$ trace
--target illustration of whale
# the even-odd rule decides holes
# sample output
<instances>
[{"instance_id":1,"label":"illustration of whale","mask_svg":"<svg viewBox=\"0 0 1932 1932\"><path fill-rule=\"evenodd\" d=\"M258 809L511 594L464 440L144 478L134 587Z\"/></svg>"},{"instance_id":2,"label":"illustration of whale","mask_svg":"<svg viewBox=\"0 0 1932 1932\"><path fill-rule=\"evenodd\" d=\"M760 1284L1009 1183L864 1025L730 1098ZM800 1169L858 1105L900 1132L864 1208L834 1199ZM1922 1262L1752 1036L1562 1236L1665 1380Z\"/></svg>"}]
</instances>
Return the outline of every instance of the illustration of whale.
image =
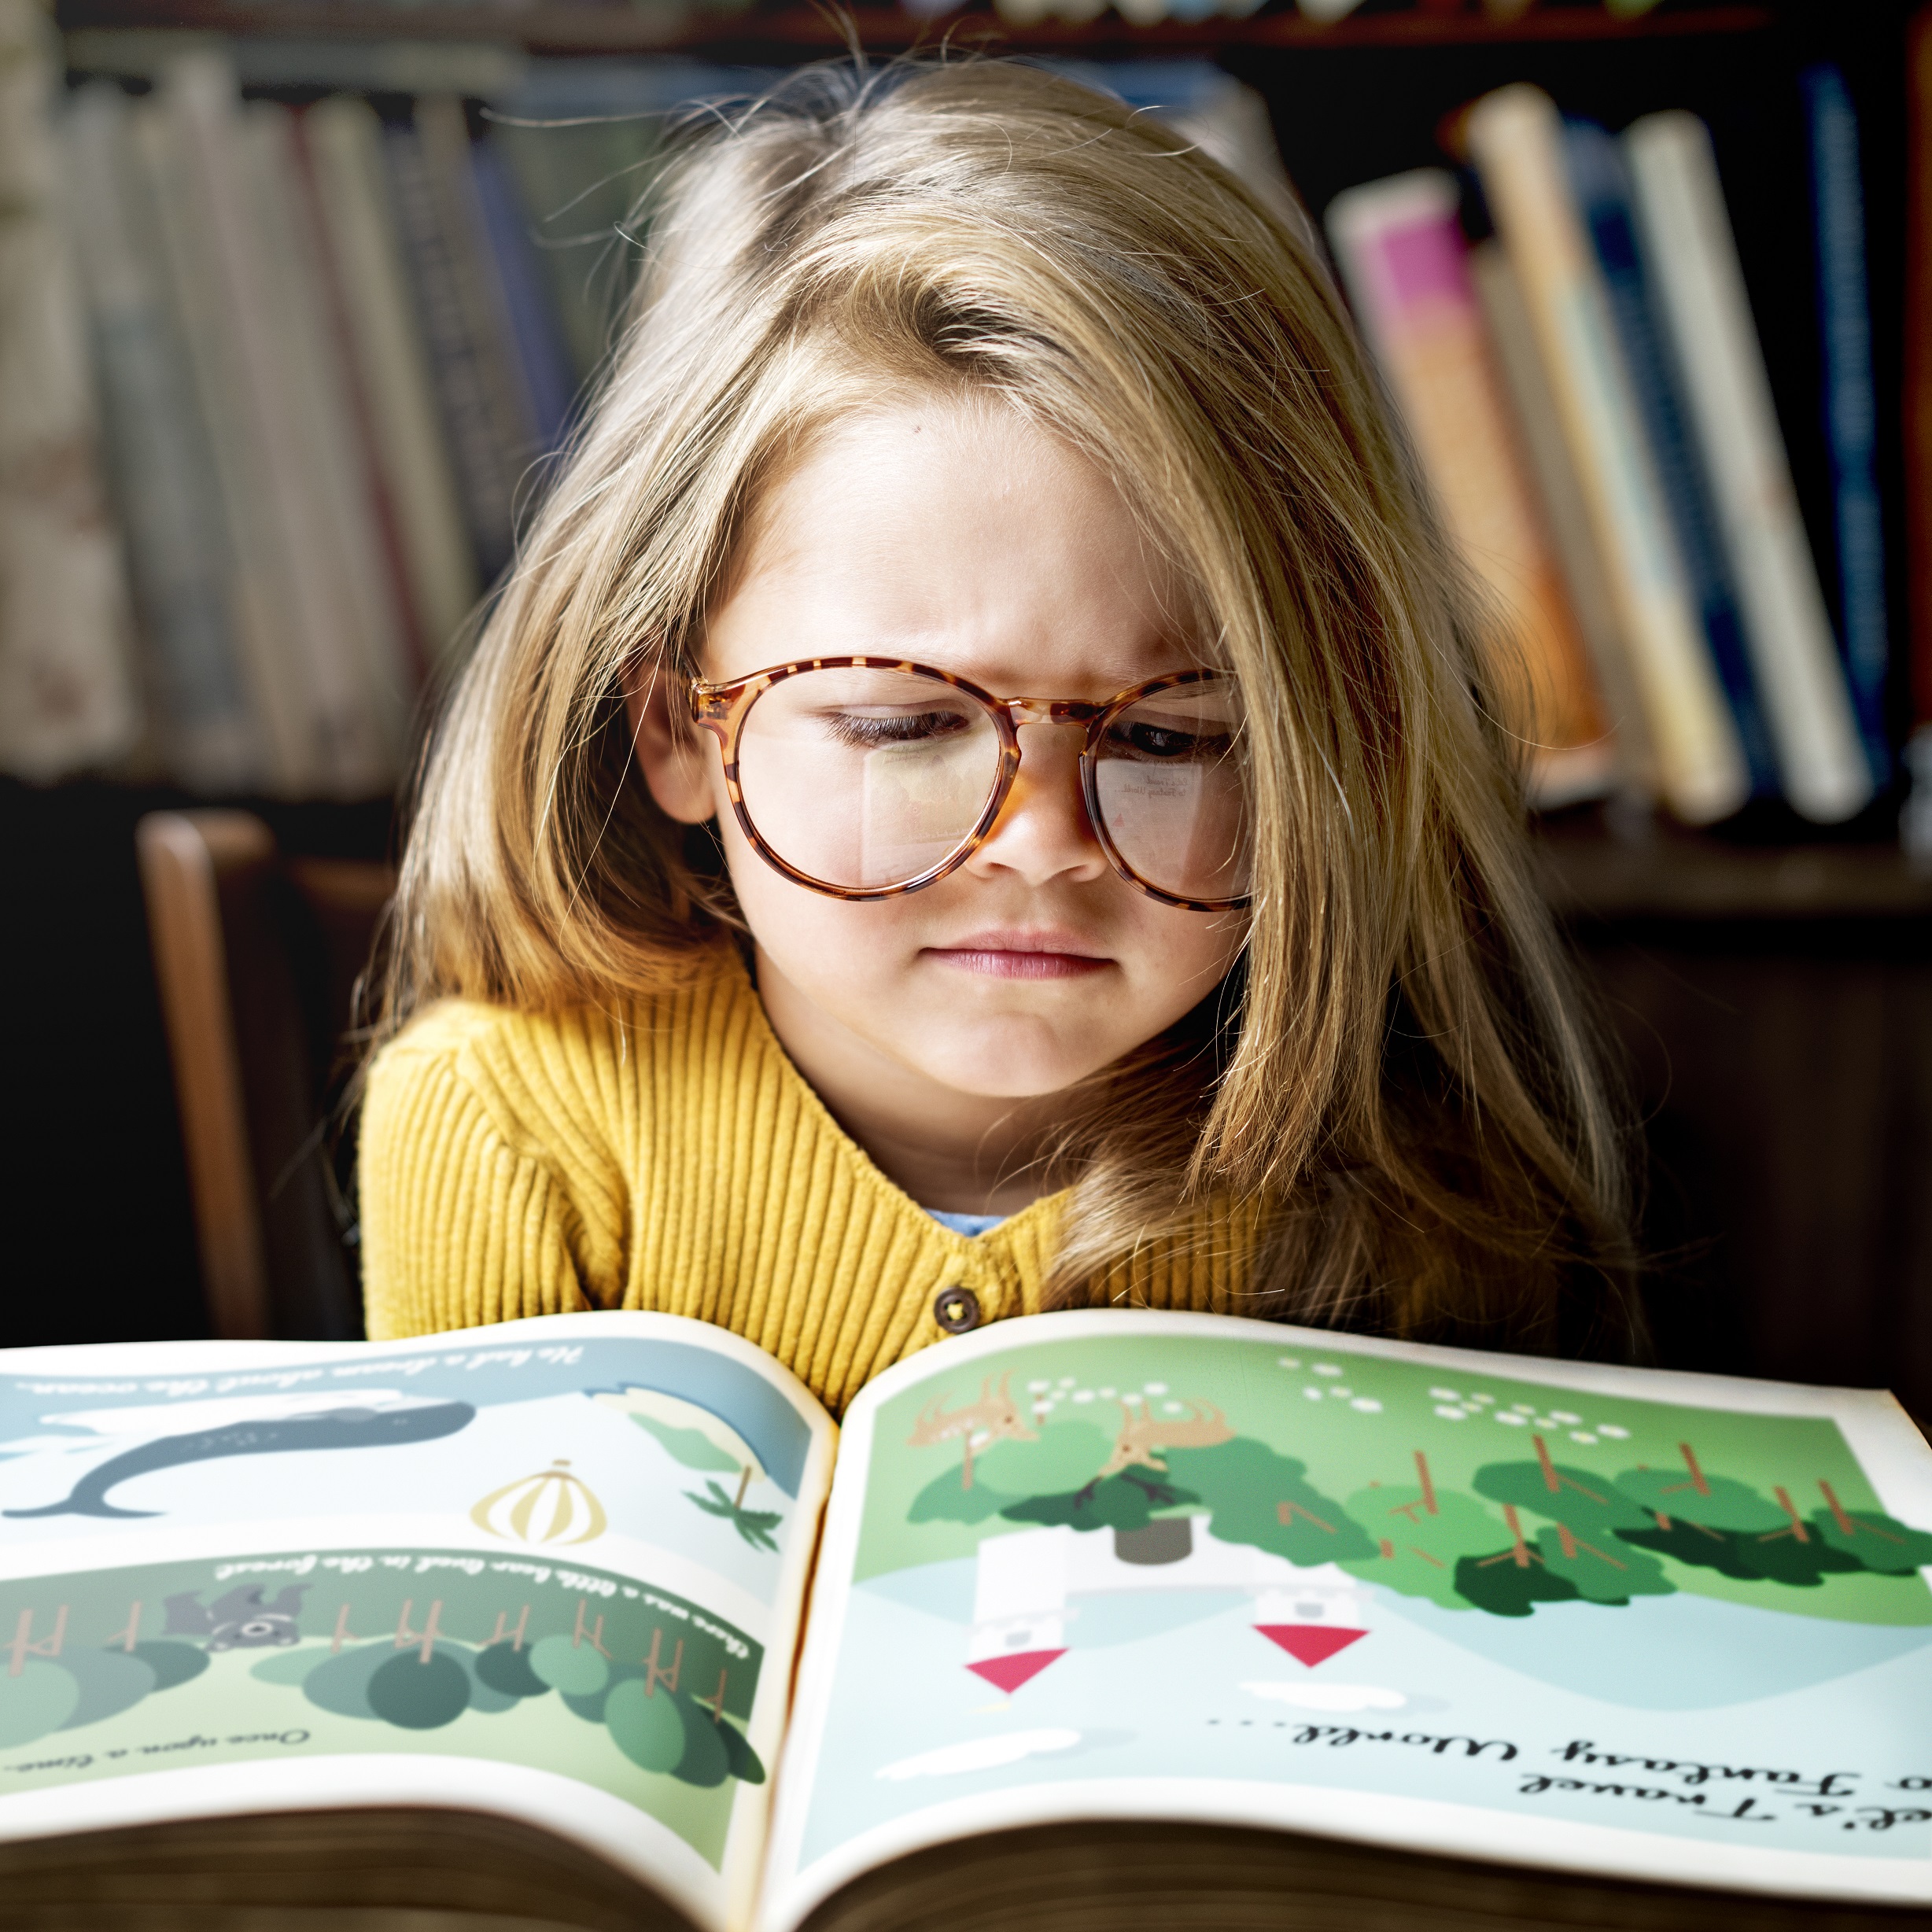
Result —
<instances>
[{"instance_id":1,"label":"illustration of whale","mask_svg":"<svg viewBox=\"0 0 1932 1932\"><path fill-rule=\"evenodd\" d=\"M73 1515L109 1518L149 1517L164 1512L124 1509L106 1500L109 1491L131 1477L171 1467L236 1456L354 1449L434 1440L458 1432L472 1420L477 1410L469 1402L452 1401L391 1410L347 1408L308 1415L238 1423L153 1440L117 1455L81 1479L65 1500L39 1507L5 1510L0 1515L20 1519Z\"/></svg>"}]
</instances>

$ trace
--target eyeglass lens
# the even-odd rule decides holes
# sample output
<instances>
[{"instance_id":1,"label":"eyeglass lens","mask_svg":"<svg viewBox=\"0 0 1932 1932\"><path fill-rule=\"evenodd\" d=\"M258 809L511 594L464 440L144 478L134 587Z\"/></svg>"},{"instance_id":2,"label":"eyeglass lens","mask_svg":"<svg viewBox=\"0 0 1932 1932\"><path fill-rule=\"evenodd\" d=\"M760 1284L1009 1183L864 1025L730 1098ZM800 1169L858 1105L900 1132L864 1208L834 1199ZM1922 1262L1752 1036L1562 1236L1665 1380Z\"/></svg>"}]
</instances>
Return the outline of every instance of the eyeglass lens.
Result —
<instances>
[{"instance_id":1,"label":"eyeglass lens","mask_svg":"<svg viewBox=\"0 0 1932 1932\"><path fill-rule=\"evenodd\" d=\"M748 818L777 857L805 876L842 890L876 890L905 883L943 864L972 835L999 780L1001 739L993 720L977 699L939 680L899 671L827 666L780 680L759 695L746 713L738 746L739 783ZM1112 719L1097 750L1097 787L1104 831L1123 861L1144 883L1178 898L1212 901L1237 899L1248 890L1244 794L1237 748L1237 711L1230 686L1211 684L1156 693Z\"/></svg>"}]
</instances>

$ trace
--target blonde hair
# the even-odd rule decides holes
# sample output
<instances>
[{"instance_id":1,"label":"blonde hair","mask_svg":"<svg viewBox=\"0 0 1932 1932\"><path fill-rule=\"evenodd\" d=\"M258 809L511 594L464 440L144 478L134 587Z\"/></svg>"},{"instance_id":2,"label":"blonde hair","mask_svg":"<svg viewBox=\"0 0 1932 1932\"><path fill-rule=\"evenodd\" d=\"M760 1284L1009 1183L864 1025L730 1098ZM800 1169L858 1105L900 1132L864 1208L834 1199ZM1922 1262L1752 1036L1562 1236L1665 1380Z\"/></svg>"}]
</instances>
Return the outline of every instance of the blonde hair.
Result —
<instances>
[{"instance_id":1,"label":"blonde hair","mask_svg":"<svg viewBox=\"0 0 1932 1932\"><path fill-rule=\"evenodd\" d=\"M672 825L636 773L622 696L628 677L688 672L739 537L776 470L826 422L910 386L1001 400L1082 452L1112 480L1197 600L1209 647L1247 691L1256 894L1243 960L1214 1001L1104 1078L1058 1154L1076 1175L1058 1269L1064 1298L1122 1292L1146 1242L1184 1227L1212 1195L1257 1203L1256 1312L1537 1348L1628 1344L1624 1143L1572 975L1531 876L1517 744L1498 721L1499 653L1423 500L1322 263L1285 213L1166 130L1115 101L1017 63L958 60L809 70L749 109L693 129L657 186L640 289L595 407L543 500L428 750L392 925L377 1039L449 994L541 1010L665 986L728 939L734 915L713 843Z\"/></svg>"}]
</instances>

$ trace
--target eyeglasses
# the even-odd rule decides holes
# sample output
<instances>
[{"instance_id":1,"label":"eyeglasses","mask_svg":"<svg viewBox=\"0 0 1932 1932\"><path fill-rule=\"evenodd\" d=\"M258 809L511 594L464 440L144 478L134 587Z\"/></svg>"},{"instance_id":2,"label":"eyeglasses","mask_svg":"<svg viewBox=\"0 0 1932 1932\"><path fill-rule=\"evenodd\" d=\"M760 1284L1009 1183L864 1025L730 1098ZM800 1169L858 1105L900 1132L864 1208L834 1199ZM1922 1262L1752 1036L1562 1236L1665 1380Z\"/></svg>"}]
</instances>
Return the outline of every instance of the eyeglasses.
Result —
<instances>
[{"instance_id":1,"label":"eyeglasses","mask_svg":"<svg viewBox=\"0 0 1932 1932\"><path fill-rule=\"evenodd\" d=\"M749 842L766 862L795 882L842 900L877 900L910 893L935 883L963 865L991 832L1020 768L1019 727L1036 724L1084 728L1079 772L1086 813L1099 843L1119 876L1155 899L1187 909L1217 911L1245 905L1250 893L1248 817L1237 686L1224 673L1189 670L1150 680L1103 702L994 696L956 674L901 660L859 655L783 664L730 683L691 682L691 718L719 739L732 811Z\"/></svg>"}]
</instances>

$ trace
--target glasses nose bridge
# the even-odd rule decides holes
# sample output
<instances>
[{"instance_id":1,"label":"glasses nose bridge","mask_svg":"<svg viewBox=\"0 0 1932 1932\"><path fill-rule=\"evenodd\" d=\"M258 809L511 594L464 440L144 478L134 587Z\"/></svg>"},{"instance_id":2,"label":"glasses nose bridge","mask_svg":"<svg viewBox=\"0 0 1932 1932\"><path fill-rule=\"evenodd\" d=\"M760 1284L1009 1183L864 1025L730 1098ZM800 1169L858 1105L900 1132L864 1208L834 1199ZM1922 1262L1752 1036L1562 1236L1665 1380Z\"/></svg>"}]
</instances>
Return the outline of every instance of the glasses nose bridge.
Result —
<instances>
[{"instance_id":1,"label":"glasses nose bridge","mask_svg":"<svg viewBox=\"0 0 1932 1932\"><path fill-rule=\"evenodd\" d=\"M1019 696L995 701L1016 729L1028 725L1049 725L1085 731L1092 717L1101 708L1090 702Z\"/></svg>"}]
</instances>

